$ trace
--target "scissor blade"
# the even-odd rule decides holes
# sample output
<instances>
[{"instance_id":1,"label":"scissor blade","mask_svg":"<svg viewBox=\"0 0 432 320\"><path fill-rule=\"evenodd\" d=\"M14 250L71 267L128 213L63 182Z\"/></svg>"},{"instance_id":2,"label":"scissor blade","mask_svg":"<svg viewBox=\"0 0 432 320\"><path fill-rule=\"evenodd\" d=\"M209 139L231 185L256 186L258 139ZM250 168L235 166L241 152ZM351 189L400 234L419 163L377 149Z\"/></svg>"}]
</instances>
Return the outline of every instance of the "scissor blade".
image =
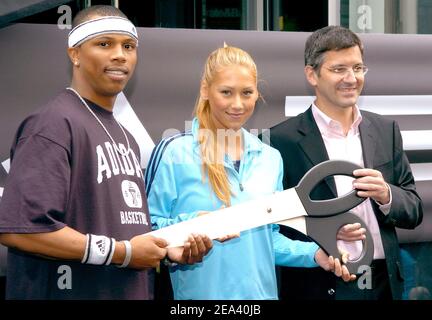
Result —
<instances>
[{"instance_id":1,"label":"scissor blade","mask_svg":"<svg viewBox=\"0 0 432 320\"><path fill-rule=\"evenodd\" d=\"M307 226L306 221L304 216L299 216L301 217L297 217L277 222L278 224L287 226L296 230L306 235L307 235Z\"/></svg>"},{"instance_id":2,"label":"scissor blade","mask_svg":"<svg viewBox=\"0 0 432 320\"><path fill-rule=\"evenodd\" d=\"M262 197L223 209L217 210L193 219L172 225L149 233L153 236L163 238L168 242L170 247L182 246L191 233L205 234L213 239L269 224L301 216L307 215L295 189L292 188L287 190Z\"/></svg>"}]
</instances>

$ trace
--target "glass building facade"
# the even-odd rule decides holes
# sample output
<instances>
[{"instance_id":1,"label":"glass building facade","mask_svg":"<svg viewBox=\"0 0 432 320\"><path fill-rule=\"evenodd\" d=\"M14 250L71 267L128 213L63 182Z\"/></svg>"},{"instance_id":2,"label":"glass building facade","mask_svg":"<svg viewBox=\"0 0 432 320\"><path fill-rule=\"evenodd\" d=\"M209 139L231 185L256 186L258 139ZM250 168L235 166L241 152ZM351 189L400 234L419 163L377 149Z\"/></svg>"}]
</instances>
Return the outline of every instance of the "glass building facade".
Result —
<instances>
[{"instance_id":1,"label":"glass building facade","mask_svg":"<svg viewBox=\"0 0 432 320\"><path fill-rule=\"evenodd\" d=\"M432 0L324 0L320 1L312 0L297 1L293 0L148 0L144 1L122 0L76 0L74 1L42 1L53 5L31 6L17 15L15 20L9 18L10 22L53 23L57 23L63 12L59 9L59 5L68 6L72 14L90 5L107 4L118 6L137 26L146 27L208 29L290 31L312 31L327 25L341 25L362 33L393 33L416 34L432 34ZM0 9L0 19L2 18Z\"/></svg>"}]
</instances>

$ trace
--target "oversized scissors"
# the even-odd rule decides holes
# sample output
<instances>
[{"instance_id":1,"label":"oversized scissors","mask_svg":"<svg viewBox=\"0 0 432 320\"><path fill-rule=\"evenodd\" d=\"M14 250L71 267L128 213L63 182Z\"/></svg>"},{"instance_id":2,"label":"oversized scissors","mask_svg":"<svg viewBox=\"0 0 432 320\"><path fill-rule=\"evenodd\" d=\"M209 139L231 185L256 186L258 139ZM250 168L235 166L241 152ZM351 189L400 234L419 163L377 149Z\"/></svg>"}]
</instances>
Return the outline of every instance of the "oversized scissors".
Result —
<instances>
[{"instance_id":1,"label":"oversized scissors","mask_svg":"<svg viewBox=\"0 0 432 320\"><path fill-rule=\"evenodd\" d=\"M346 224L359 223L366 231L366 238L363 242L363 248L361 254L355 259L350 259L345 263L350 273L356 273L361 265L370 265L373 259L374 249L373 240L369 230L362 219L349 211L361 203L367 198L358 197L356 188L343 196L326 200L311 200L310 194L314 187L325 178L337 175L353 176L353 170L362 168L353 163L340 160L328 160L313 167L306 173L296 187L264 196L226 208L214 211L204 215L151 232L154 236L164 238L168 242L170 247L182 246L191 233L205 234L212 239L273 223L285 225L304 233L317 243L327 254L337 258L341 257L338 249L336 236L340 228Z\"/></svg>"}]
</instances>

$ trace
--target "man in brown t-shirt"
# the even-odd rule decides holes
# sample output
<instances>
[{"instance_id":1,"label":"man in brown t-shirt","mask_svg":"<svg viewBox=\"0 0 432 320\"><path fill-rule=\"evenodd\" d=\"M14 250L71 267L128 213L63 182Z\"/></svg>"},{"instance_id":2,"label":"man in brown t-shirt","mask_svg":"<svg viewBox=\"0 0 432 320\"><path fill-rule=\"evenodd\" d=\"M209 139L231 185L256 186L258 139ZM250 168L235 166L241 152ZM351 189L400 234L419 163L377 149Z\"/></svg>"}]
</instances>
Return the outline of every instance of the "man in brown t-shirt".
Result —
<instances>
[{"instance_id":1,"label":"man in brown t-shirt","mask_svg":"<svg viewBox=\"0 0 432 320\"><path fill-rule=\"evenodd\" d=\"M212 247L212 241L206 236L190 236L184 247L167 249L165 240L142 234L151 230L142 172L139 163L139 148L132 135L117 122L112 113L115 100L133 74L137 58L138 35L134 26L119 9L109 6L93 6L82 11L75 17L68 41L68 54L73 66L72 85L52 99L48 104L25 119L18 129L11 151L11 168L0 205L0 242L9 247L6 298L11 299L151 299L152 295L148 270L157 266L164 257L177 262L191 264L201 260Z\"/></svg>"}]
</instances>

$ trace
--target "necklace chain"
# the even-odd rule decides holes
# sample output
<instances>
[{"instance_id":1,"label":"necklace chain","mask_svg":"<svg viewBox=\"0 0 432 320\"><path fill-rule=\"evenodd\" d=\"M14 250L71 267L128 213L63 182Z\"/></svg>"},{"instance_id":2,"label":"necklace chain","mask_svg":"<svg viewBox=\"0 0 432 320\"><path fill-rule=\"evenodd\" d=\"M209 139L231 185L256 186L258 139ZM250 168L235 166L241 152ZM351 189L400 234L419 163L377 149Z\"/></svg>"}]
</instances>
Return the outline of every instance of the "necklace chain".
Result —
<instances>
[{"instance_id":1,"label":"necklace chain","mask_svg":"<svg viewBox=\"0 0 432 320\"><path fill-rule=\"evenodd\" d=\"M74 89L70 87L65 88L75 93L76 95L87 109L94 117L106 133L112 142L113 145L116 151L123 156L127 156L130 151L130 145L129 140L121 124L114 117L114 119L122 131L127 143L127 147L126 152L122 152L107 129L98 117L89 106L87 103L78 92Z\"/></svg>"}]
</instances>

